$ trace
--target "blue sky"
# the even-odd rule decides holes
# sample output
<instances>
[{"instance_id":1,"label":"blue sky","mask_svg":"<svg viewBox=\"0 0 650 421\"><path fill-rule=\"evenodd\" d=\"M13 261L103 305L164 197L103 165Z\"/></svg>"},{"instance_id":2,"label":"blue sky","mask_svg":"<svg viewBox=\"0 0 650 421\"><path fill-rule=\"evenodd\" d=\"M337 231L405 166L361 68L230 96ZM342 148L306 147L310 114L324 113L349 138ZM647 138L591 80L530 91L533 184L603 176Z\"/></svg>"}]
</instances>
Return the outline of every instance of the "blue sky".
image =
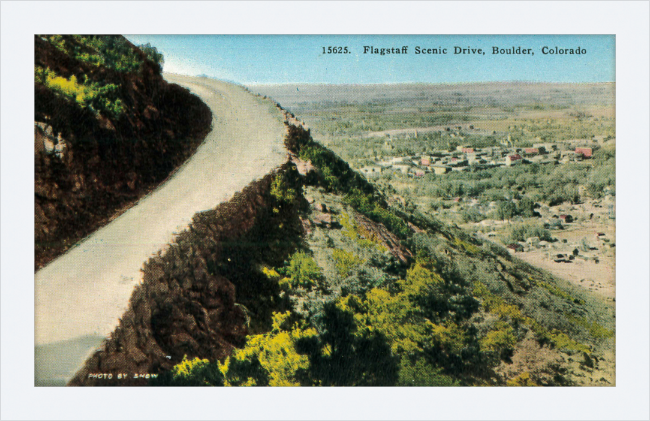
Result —
<instances>
[{"instance_id":1,"label":"blue sky","mask_svg":"<svg viewBox=\"0 0 650 421\"><path fill-rule=\"evenodd\" d=\"M606 35L410 35L406 36L360 35L268 35L125 35L134 44L151 43L165 55L164 71L192 75L205 74L209 76L245 84L276 83L399 83L403 82L452 83L494 81L595 82L615 82L615 37ZM407 55L396 55L363 54L364 45L382 48L409 46ZM580 48L587 50L584 55L543 55L541 49L545 47ZM504 48L518 47L531 48L534 55L492 55L493 46ZM480 48L485 51L485 55L453 55L454 46ZM448 48L447 55L415 55L415 46L427 48ZM351 54L323 54L323 48L329 46L347 46Z\"/></svg>"}]
</instances>

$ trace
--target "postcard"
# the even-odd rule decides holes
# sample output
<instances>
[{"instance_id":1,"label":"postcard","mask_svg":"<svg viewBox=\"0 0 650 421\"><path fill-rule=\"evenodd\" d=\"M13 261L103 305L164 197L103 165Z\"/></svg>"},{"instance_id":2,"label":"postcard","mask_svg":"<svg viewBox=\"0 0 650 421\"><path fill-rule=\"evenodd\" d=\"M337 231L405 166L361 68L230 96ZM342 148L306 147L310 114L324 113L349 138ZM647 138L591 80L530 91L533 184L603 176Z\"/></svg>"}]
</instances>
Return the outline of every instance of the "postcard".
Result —
<instances>
[{"instance_id":1,"label":"postcard","mask_svg":"<svg viewBox=\"0 0 650 421\"><path fill-rule=\"evenodd\" d=\"M73 35L39 34L34 37L35 293L35 386L392 386L441 387L616 386L616 36L610 35Z\"/></svg>"}]
</instances>

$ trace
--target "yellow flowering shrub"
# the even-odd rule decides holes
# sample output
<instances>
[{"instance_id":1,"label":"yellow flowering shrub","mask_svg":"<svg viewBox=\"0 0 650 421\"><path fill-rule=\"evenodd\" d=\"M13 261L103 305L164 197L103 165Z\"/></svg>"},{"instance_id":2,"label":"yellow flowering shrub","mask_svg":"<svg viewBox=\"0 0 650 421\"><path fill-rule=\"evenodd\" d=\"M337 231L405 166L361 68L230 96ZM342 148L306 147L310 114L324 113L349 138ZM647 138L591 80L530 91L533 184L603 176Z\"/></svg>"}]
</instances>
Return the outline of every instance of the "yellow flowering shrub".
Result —
<instances>
[{"instance_id":1,"label":"yellow flowering shrub","mask_svg":"<svg viewBox=\"0 0 650 421\"><path fill-rule=\"evenodd\" d=\"M353 253L340 249L334 249L332 256L335 261L335 266L339 275L343 278L347 277L355 267L358 267L366 261L357 256Z\"/></svg>"},{"instance_id":2,"label":"yellow flowering shrub","mask_svg":"<svg viewBox=\"0 0 650 421\"><path fill-rule=\"evenodd\" d=\"M523 372L518 376L514 378L507 381L507 385L510 386L538 386L538 385L531 377L529 372Z\"/></svg>"},{"instance_id":3,"label":"yellow flowering shrub","mask_svg":"<svg viewBox=\"0 0 650 421\"><path fill-rule=\"evenodd\" d=\"M220 365L220 369L225 376L227 386L235 384L248 386L259 385L257 379L250 377L245 378L233 370L233 362L258 361L267 376L269 386L297 386L301 385L296 376L298 370L307 368L309 364L308 357L297 353L295 343L300 339L317 335L314 328L302 329L296 324L287 327L290 312L273 314L273 326L270 332L263 334L249 336L245 348L237 350Z\"/></svg>"}]
</instances>

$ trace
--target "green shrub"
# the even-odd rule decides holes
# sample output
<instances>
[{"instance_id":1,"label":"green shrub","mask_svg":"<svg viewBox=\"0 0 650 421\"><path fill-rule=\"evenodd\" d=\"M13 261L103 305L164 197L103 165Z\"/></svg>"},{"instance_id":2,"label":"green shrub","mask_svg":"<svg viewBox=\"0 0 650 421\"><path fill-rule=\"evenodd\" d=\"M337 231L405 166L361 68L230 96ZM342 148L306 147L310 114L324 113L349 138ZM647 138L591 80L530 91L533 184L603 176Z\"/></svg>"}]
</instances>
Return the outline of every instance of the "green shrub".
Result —
<instances>
[{"instance_id":1,"label":"green shrub","mask_svg":"<svg viewBox=\"0 0 650 421\"><path fill-rule=\"evenodd\" d=\"M462 218L464 222L475 222L475 223L483 221L487 217L478 210L474 208L469 208L471 209L466 210L461 213Z\"/></svg>"},{"instance_id":2,"label":"green shrub","mask_svg":"<svg viewBox=\"0 0 650 421\"><path fill-rule=\"evenodd\" d=\"M115 71L127 73L138 71L143 62L142 58L128 41L123 36L107 35L48 35L42 37L64 53L76 59L94 66L104 66ZM164 61L162 55L153 47L144 45L144 53L157 64L161 65Z\"/></svg>"},{"instance_id":3,"label":"green shrub","mask_svg":"<svg viewBox=\"0 0 650 421\"><path fill-rule=\"evenodd\" d=\"M437 386L441 387L458 386L458 381L449 376L444 374L443 369L432 365L423 358L418 358L414 363L407 355L401 358L400 364L398 386Z\"/></svg>"},{"instance_id":4,"label":"green shrub","mask_svg":"<svg viewBox=\"0 0 650 421\"><path fill-rule=\"evenodd\" d=\"M335 261L335 266L340 277L345 278L350 275L353 270L365 262L364 260L358 257L354 253L339 249L335 248L332 253L332 256Z\"/></svg>"},{"instance_id":5,"label":"green shrub","mask_svg":"<svg viewBox=\"0 0 650 421\"><path fill-rule=\"evenodd\" d=\"M502 322L498 322L493 330L490 330L480 341L481 349L494 353L501 358L505 358L510 356L517 341L512 327L506 323Z\"/></svg>"},{"instance_id":6,"label":"green shrub","mask_svg":"<svg viewBox=\"0 0 650 421\"><path fill-rule=\"evenodd\" d=\"M524 224L514 224L510 229L508 238L511 242L526 241L527 238L532 237L538 237L540 240L545 241L552 242L553 238L550 231L539 225L523 223Z\"/></svg>"},{"instance_id":7,"label":"green shrub","mask_svg":"<svg viewBox=\"0 0 650 421\"><path fill-rule=\"evenodd\" d=\"M270 332L264 334L248 336L245 348L234 351L232 355L218 365L225 378L225 386L301 386L300 373L309 367L308 357L297 352L297 345L298 341L314 337L317 333L314 329L289 323L290 313L273 313L273 326Z\"/></svg>"},{"instance_id":8,"label":"green shrub","mask_svg":"<svg viewBox=\"0 0 650 421\"><path fill-rule=\"evenodd\" d=\"M407 223L393 212L380 204L372 195L363 193L357 189L353 189L350 193L345 196L344 201L360 212L377 222L384 224L387 228L401 238L407 238L410 233Z\"/></svg>"},{"instance_id":9,"label":"green shrub","mask_svg":"<svg viewBox=\"0 0 650 421\"><path fill-rule=\"evenodd\" d=\"M144 52L148 59L152 61L158 65L161 72L162 72L164 63L164 58L163 54L158 51L156 47L153 46L149 43L137 46Z\"/></svg>"},{"instance_id":10,"label":"green shrub","mask_svg":"<svg viewBox=\"0 0 650 421\"><path fill-rule=\"evenodd\" d=\"M274 198L280 202L289 203L294 202L297 198L297 194L296 189L291 187L291 185L286 176L284 172L279 172L274 178L271 187L270 193Z\"/></svg>"},{"instance_id":11,"label":"green shrub","mask_svg":"<svg viewBox=\"0 0 650 421\"><path fill-rule=\"evenodd\" d=\"M348 214L343 214L340 219L340 222L343 227L343 234L363 248L375 248L383 253L388 250L381 242L375 234L365 229L361 226Z\"/></svg>"},{"instance_id":12,"label":"green shrub","mask_svg":"<svg viewBox=\"0 0 650 421\"><path fill-rule=\"evenodd\" d=\"M570 314L566 314L565 316L570 322L586 329L589 333L594 339L605 339L614 336L614 332L602 326L594 321L590 323L586 318L582 317L577 317Z\"/></svg>"},{"instance_id":13,"label":"green shrub","mask_svg":"<svg viewBox=\"0 0 650 421\"><path fill-rule=\"evenodd\" d=\"M279 282L281 284L285 283L291 288L302 288L309 289L322 283L323 275L323 271L312 257L303 251L299 251L291 255L287 264L278 271L287 277Z\"/></svg>"},{"instance_id":14,"label":"green shrub","mask_svg":"<svg viewBox=\"0 0 650 421\"><path fill-rule=\"evenodd\" d=\"M581 299L572 296L558 287L542 281L538 281L536 284L541 287L545 289L554 295L565 299L580 305L584 305L585 301Z\"/></svg>"}]
</instances>

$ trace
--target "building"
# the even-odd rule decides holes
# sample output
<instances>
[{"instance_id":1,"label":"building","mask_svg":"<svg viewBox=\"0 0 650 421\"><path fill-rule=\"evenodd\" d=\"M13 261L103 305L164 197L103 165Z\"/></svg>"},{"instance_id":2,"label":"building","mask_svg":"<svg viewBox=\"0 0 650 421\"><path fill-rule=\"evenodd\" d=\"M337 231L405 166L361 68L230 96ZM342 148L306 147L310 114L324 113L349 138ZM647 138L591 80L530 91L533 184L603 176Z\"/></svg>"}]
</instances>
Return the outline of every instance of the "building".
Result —
<instances>
[{"instance_id":1,"label":"building","mask_svg":"<svg viewBox=\"0 0 650 421\"><path fill-rule=\"evenodd\" d=\"M580 155L585 158L589 158L592 157L592 148L588 147L577 147L576 146L575 153Z\"/></svg>"},{"instance_id":2,"label":"building","mask_svg":"<svg viewBox=\"0 0 650 421\"><path fill-rule=\"evenodd\" d=\"M474 152L474 148L464 147L462 149L461 147L461 152L468 154L473 154Z\"/></svg>"},{"instance_id":3,"label":"building","mask_svg":"<svg viewBox=\"0 0 650 421\"><path fill-rule=\"evenodd\" d=\"M434 173L437 175L441 175L445 174L449 171L449 167L440 165L435 165L437 166L433 166Z\"/></svg>"},{"instance_id":4,"label":"building","mask_svg":"<svg viewBox=\"0 0 650 421\"><path fill-rule=\"evenodd\" d=\"M467 172L469 171L469 167L465 166L455 166L451 168L451 171L460 172Z\"/></svg>"},{"instance_id":5,"label":"building","mask_svg":"<svg viewBox=\"0 0 650 421\"><path fill-rule=\"evenodd\" d=\"M539 148L534 148L526 148L524 149L524 153L527 155L539 155L540 153L540 152Z\"/></svg>"},{"instance_id":6,"label":"building","mask_svg":"<svg viewBox=\"0 0 650 421\"><path fill-rule=\"evenodd\" d=\"M567 214L563 214L559 216L559 220L560 219L566 223L570 223L573 221L573 217L571 215Z\"/></svg>"},{"instance_id":7,"label":"building","mask_svg":"<svg viewBox=\"0 0 650 421\"><path fill-rule=\"evenodd\" d=\"M515 155L510 155L506 157L506 165L509 166L510 166L522 163L522 157L518 154L513 154Z\"/></svg>"},{"instance_id":8,"label":"building","mask_svg":"<svg viewBox=\"0 0 650 421\"><path fill-rule=\"evenodd\" d=\"M431 157L429 156L422 156L420 160L421 165L426 166L432 165L431 164Z\"/></svg>"},{"instance_id":9,"label":"building","mask_svg":"<svg viewBox=\"0 0 650 421\"><path fill-rule=\"evenodd\" d=\"M507 244L506 248L513 251L514 252L522 252L524 251L524 247L520 244L517 243Z\"/></svg>"},{"instance_id":10,"label":"building","mask_svg":"<svg viewBox=\"0 0 650 421\"><path fill-rule=\"evenodd\" d=\"M547 153L558 150L557 149L557 145L553 143L537 143L533 144L533 148L538 148L541 154L542 153Z\"/></svg>"},{"instance_id":11,"label":"building","mask_svg":"<svg viewBox=\"0 0 650 421\"><path fill-rule=\"evenodd\" d=\"M399 171L405 174L408 174L411 167L411 165L407 164L397 164L392 167L394 170Z\"/></svg>"}]
</instances>

